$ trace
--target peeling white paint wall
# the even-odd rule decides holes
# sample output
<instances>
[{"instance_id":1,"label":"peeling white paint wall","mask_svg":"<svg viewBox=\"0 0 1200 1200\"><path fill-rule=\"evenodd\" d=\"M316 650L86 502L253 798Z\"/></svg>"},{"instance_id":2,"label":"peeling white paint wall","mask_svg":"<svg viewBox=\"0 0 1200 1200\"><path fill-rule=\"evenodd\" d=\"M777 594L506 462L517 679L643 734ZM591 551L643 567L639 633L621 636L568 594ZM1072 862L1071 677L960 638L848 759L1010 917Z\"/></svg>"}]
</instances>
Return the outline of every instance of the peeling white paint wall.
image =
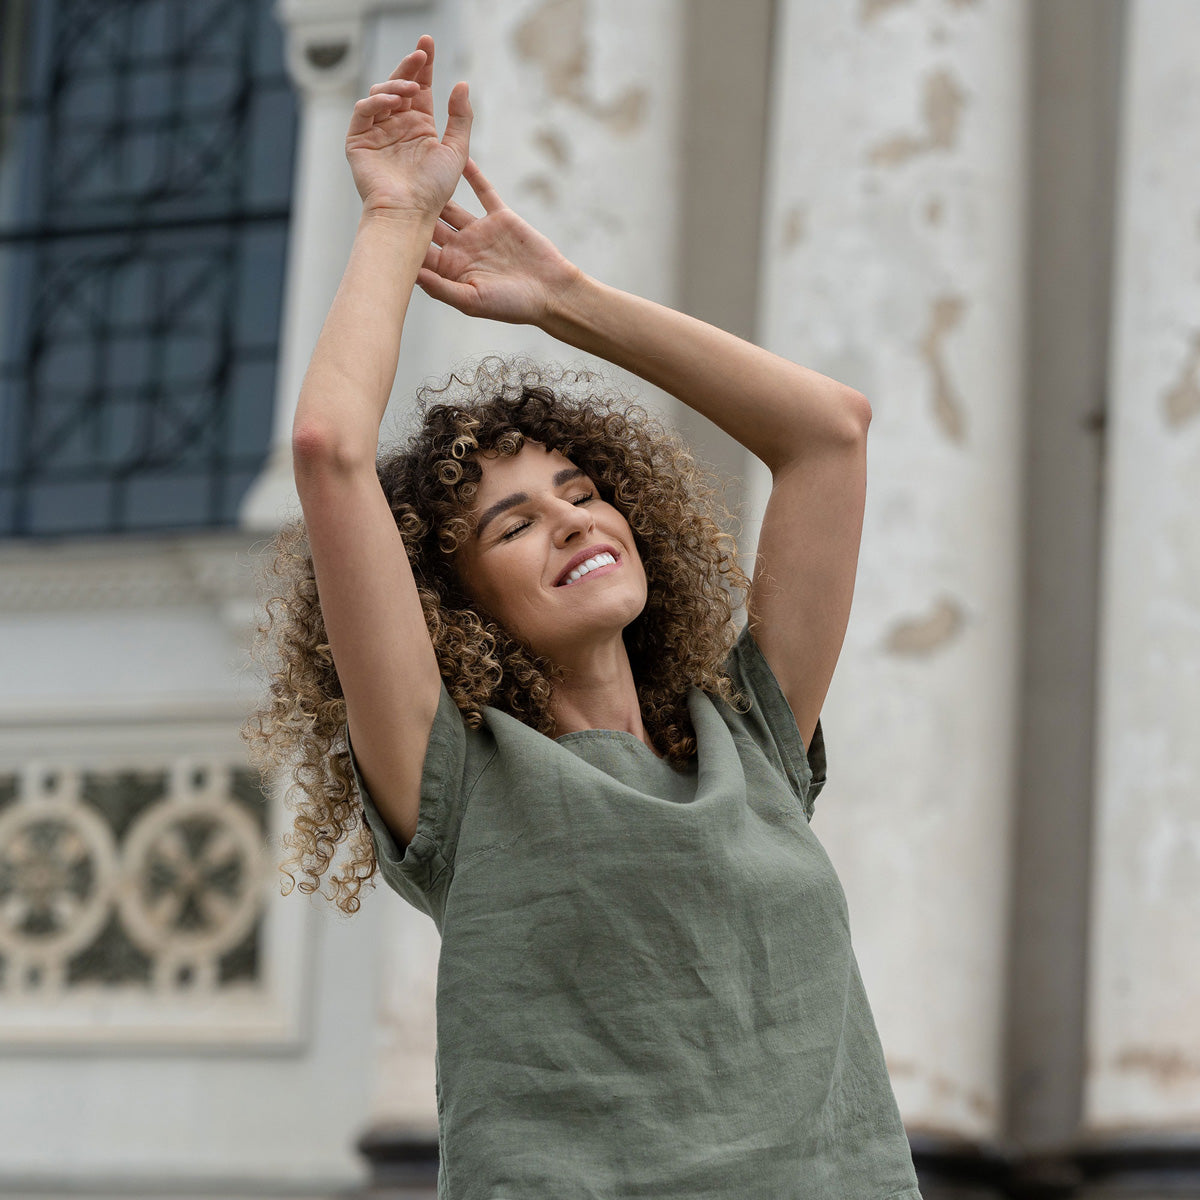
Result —
<instances>
[{"instance_id":1,"label":"peeling white paint wall","mask_svg":"<svg viewBox=\"0 0 1200 1200\"><path fill-rule=\"evenodd\" d=\"M1199 7L1188 0L1137 0L1130 6L1127 80L1121 144L1119 225L1105 529L1090 995L1085 1120L1088 1129L1155 1129L1194 1125L1200 1118L1200 724L1200 146Z\"/></svg>"},{"instance_id":2,"label":"peeling white paint wall","mask_svg":"<svg viewBox=\"0 0 1200 1200\"><path fill-rule=\"evenodd\" d=\"M872 403L867 508L853 613L823 716L832 774L813 821L848 890L855 943L902 1113L910 1127L981 1136L997 1133L1003 1084L1000 1068L1019 570L1019 487L1026 16L1024 6L904 2L831 5L810 0L783 3L776 45L768 215L762 263L762 341L768 348L860 389ZM766 472L756 467L759 512L770 489Z\"/></svg>"}]
</instances>

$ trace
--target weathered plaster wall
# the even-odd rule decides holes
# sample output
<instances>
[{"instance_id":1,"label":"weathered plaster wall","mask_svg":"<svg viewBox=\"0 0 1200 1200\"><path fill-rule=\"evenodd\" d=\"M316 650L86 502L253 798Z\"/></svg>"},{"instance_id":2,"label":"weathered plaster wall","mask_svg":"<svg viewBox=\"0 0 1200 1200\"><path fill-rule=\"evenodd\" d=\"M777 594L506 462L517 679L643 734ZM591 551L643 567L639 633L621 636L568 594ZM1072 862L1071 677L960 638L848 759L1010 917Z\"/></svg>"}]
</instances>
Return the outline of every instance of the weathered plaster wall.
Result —
<instances>
[{"instance_id":1,"label":"weathered plaster wall","mask_svg":"<svg viewBox=\"0 0 1200 1200\"><path fill-rule=\"evenodd\" d=\"M1117 271L1102 603L1101 696L1098 734L1086 1126L1095 1129L1193 1128L1200 1119L1200 955L1200 739L1196 737L1200 707L1200 217L1200 75L1195 66L1200 37L1200 8L1184 0L1136 0L1129 9L1128 81L1122 127Z\"/></svg>"},{"instance_id":2,"label":"weathered plaster wall","mask_svg":"<svg viewBox=\"0 0 1200 1200\"><path fill-rule=\"evenodd\" d=\"M901 1109L910 1128L984 1136L997 1132L1003 1083L999 1059L1012 766L1019 554L1018 546L1026 7L929 0L837 5L791 0L779 7L760 316L763 345L860 389L872 403L867 509L853 613L824 714L832 774L814 820L846 886L855 940ZM760 470L756 478L760 505L768 485Z\"/></svg>"}]
</instances>

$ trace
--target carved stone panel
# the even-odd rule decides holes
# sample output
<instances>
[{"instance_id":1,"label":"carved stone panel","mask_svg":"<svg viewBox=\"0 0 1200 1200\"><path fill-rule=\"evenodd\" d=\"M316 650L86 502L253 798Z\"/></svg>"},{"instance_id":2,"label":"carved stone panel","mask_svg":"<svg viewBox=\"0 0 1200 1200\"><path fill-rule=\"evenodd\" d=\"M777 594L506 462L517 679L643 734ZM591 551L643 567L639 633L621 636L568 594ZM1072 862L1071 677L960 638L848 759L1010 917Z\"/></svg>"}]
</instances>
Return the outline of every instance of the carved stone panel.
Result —
<instances>
[{"instance_id":1,"label":"carved stone panel","mask_svg":"<svg viewBox=\"0 0 1200 1200\"><path fill-rule=\"evenodd\" d=\"M131 762L123 766L37 761L0 777L0 1039L107 1038L119 1029L121 1041L230 1034L276 1033L289 1024L274 1001L263 949L269 890L275 871L268 848L269 804L256 772L226 758L189 756L172 760Z\"/></svg>"}]
</instances>

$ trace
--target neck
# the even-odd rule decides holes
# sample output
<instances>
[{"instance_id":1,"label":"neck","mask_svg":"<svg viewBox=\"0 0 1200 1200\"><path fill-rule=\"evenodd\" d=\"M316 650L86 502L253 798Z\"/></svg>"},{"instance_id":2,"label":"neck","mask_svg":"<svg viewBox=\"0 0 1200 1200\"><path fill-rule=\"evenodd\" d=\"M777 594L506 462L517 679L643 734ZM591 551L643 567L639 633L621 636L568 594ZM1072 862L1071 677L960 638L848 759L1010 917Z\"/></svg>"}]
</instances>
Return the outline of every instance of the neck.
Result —
<instances>
[{"instance_id":1,"label":"neck","mask_svg":"<svg viewBox=\"0 0 1200 1200\"><path fill-rule=\"evenodd\" d=\"M568 661L558 660L565 672L565 678L556 684L551 707L556 726L554 736L591 729L605 729L629 732L651 746L643 723L632 671L623 641L619 637L616 642L579 651Z\"/></svg>"}]
</instances>

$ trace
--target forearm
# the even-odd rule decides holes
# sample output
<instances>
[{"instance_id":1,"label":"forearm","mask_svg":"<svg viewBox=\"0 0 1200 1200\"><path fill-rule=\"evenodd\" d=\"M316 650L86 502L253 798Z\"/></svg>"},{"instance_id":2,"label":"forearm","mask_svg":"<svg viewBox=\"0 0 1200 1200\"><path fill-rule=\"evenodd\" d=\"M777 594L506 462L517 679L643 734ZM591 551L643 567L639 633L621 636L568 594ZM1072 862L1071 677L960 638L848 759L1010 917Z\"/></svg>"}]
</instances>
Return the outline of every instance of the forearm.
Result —
<instances>
[{"instance_id":1,"label":"forearm","mask_svg":"<svg viewBox=\"0 0 1200 1200\"><path fill-rule=\"evenodd\" d=\"M373 463L377 451L379 431L395 376L404 320L414 284L435 224L436 216L375 210L363 212L345 272L320 333L301 388L293 424L294 446L334 451L344 458L365 457Z\"/></svg>"},{"instance_id":2,"label":"forearm","mask_svg":"<svg viewBox=\"0 0 1200 1200\"><path fill-rule=\"evenodd\" d=\"M541 327L563 342L602 357L670 393L712 421L758 457L775 473L817 445L847 441L861 435L869 416L869 407L857 390L810 369L798 365L699 320L581 275L575 285L556 298Z\"/></svg>"}]
</instances>

